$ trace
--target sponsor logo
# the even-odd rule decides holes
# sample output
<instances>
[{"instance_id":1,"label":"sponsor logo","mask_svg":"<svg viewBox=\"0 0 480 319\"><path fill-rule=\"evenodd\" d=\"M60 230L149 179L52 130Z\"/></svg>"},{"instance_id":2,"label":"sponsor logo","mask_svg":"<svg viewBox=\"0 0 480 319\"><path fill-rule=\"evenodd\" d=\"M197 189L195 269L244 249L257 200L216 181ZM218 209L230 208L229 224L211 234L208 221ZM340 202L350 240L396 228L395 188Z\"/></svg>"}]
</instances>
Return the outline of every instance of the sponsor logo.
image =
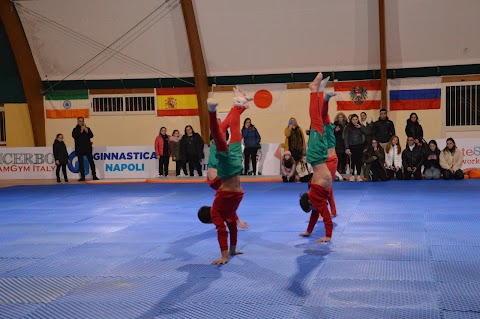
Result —
<instances>
[{"instance_id":1,"label":"sponsor logo","mask_svg":"<svg viewBox=\"0 0 480 319\"><path fill-rule=\"evenodd\" d=\"M68 168L70 171L71 172L77 174L80 172L79 164L77 155L76 155L75 151L71 153L70 152L69 157L70 163L68 164ZM89 174L90 167L89 166L88 158L85 156L83 156L84 170L84 174L87 175Z\"/></svg>"}]
</instances>

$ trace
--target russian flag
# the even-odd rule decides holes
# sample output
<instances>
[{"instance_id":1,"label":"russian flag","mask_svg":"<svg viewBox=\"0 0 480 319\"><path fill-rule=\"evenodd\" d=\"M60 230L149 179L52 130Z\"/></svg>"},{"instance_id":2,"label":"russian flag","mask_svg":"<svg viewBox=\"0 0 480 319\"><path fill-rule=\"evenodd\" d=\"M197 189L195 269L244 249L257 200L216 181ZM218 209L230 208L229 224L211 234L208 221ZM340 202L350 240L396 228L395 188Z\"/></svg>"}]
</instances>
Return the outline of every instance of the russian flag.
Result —
<instances>
[{"instance_id":1,"label":"russian flag","mask_svg":"<svg viewBox=\"0 0 480 319\"><path fill-rule=\"evenodd\" d=\"M441 93L441 88L433 88L431 89L412 89L394 90L390 90L390 110L394 111L397 110L419 110L440 109Z\"/></svg>"}]
</instances>

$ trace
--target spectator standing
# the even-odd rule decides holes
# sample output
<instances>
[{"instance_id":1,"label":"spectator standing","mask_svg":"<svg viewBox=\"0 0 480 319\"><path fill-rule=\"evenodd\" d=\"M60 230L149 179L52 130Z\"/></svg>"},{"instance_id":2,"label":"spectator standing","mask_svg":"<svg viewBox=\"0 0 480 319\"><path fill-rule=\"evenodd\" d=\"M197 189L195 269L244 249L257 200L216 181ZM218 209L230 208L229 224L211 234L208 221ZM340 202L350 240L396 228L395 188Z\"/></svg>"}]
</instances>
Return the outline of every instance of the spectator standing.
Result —
<instances>
[{"instance_id":1,"label":"spectator standing","mask_svg":"<svg viewBox=\"0 0 480 319\"><path fill-rule=\"evenodd\" d=\"M92 172L93 180L99 180L96 174L96 169L95 164L93 158L93 151L91 139L94 137L93 133L90 128L85 125L85 121L83 117L77 117L77 125L72 131L72 136L75 141L75 152L78 158L80 176L82 177L77 181L85 181L84 156L86 156L90 166Z\"/></svg>"},{"instance_id":2,"label":"spectator standing","mask_svg":"<svg viewBox=\"0 0 480 319\"><path fill-rule=\"evenodd\" d=\"M156 155L159 160L159 177L163 176L167 177L169 168L170 151L170 144L169 142L170 136L166 134L167 130L165 127L161 127L158 135L155 140L155 149Z\"/></svg>"},{"instance_id":3,"label":"spectator standing","mask_svg":"<svg viewBox=\"0 0 480 319\"><path fill-rule=\"evenodd\" d=\"M180 147L180 140L181 140L179 131L178 130L174 130L171 137L170 138L170 148L172 160L176 163L176 176L180 176L181 171L183 170L185 176L187 176L187 173L186 168L181 156Z\"/></svg>"},{"instance_id":4,"label":"spectator standing","mask_svg":"<svg viewBox=\"0 0 480 319\"><path fill-rule=\"evenodd\" d=\"M203 149L204 147L204 142L201 136L197 133L195 133L191 125L187 125L185 128L185 134L180 141L180 155L183 160L188 164L190 176L194 176L194 170L197 170L198 176L202 176L202 167L200 162L204 157Z\"/></svg>"},{"instance_id":5,"label":"spectator standing","mask_svg":"<svg viewBox=\"0 0 480 319\"><path fill-rule=\"evenodd\" d=\"M386 145L395 134L395 130L394 123L388 118L386 109L380 109L380 115L379 120L373 123L373 135L384 149Z\"/></svg>"},{"instance_id":6,"label":"spectator standing","mask_svg":"<svg viewBox=\"0 0 480 319\"><path fill-rule=\"evenodd\" d=\"M337 171L341 174L345 174L346 163L345 142L343 136L344 130L348 123L346 115L342 111L336 115L334 123L335 127L334 132L336 140L336 146L335 150L338 158L338 164Z\"/></svg>"},{"instance_id":7,"label":"spectator standing","mask_svg":"<svg viewBox=\"0 0 480 319\"><path fill-rule=\"evenodd\" d=\"M297 163L302 157L302 156L306 154L306 149L305 136L303 130L299 127L296 119L292 117L289 121L288 125L285 129L284 133L285 137L284 149L290 151L292 157Z\"/></svg>"},{"instance_id":8,"label":"spectator standing","mask_svg":"<svg viewBox=\"0 0 480 319\"><path fill-rule=\"evenodd\" d=\"M351 159L350 163L352 176L350 181L362 181L361 175L362 163L362 159L365 140L365 127L359 123L358 115L352 113L351 120L344 130L345 152Z\"/></svg>"},{"instance_id":9,"label":"spectator standing","mask_svg":"<svg viewBox=\"0 0 480 319\"><path fill-rule=\"evenodd\" d=\"M373 124L371 119L369 118L367 118L367 114L365 112L361 112L360 115L360 124L364 126L365 128L365 149L366 149L370 146L373 139L374 138L373 133Z\"/></svg>"},{"instance_id":10,"label":"spectator standing","mask_svg":"<svg viewBox=\"0 0 480 319\"><path fill-rule=\"evenodd\" d=\"M57 134L56 138L53 145L53 152L55 160L56 168L56 173L57 183L61 183L60 174L60 170L61 168L64 176L64 180L67 184L69 182L68 180L66 167L68 163L70 163L69 157L66 146L63 140L64 138L62 134Z\"/></svg>"},{"instance_id":11,"label":"spectator standing","mask_svg":"<svg viewBox=\"0 0 480 319\"><path fill-rule=\"evenodd\" d=\"M257 169L257 152L260 147L261 137L257 129L251 122L251 118L246 118L242 130L242 135L244 142L245 149L244 150L244 175L247 175L249 171L250 163L252 163L252 175L256 175Z\"/></svg>"},{"instance_id":12,"label":"spectator standing","mask_svg":"<svg viewBox=\"0 0 480 319\"><path fill-rule=\"evenodd\" d=\"M453 138L448 138L446 142L446 146L440 154L440 166L442 167L443 171L444 178L447 180L453 179L460 180L464 179L464 175L461 169L463 162L463 155L461 151L459 151Z\"/></svg>"},{"instance_id":13,"label":"spectator standing","mask_svg":"<svg viewBox=\"0 0 480 319\"><path fill-rule=\"evenodd\" d=\"M417 145L423 141L423 129L421 125L419 124L419 120L417 114L412 112L408 120L405 128L405 132L407 137L413 137Z\"/></svg>"}]
</instances>

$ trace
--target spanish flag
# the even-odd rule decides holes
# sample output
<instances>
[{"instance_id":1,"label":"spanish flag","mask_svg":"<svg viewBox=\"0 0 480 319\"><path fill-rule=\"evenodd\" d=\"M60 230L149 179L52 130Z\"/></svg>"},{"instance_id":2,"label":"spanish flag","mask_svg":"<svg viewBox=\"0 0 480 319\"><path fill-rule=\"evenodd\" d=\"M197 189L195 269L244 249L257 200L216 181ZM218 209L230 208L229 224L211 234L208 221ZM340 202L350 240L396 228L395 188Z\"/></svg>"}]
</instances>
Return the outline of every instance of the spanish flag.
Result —
<instances>
[{"instance_id":1,"label":"spanish flag","mask_svg":"<svg viewBox=\"0 0 480 319\"><path fill-rule=\"evenodd\" d=\"M165 89L159 88L156 89L157 101L157 116L196 116L199 114L197 97L195 88L173 88Z\"/></svg>"},{"instance_id":2,"label":"spanish flag","mask_svg":"<svg viewBox=\"0 0 480 319\"><path fill-rule=\"evenodd\" d=\"M44 100L44 104L47 118L52 119L59 119L83 117L88 119L89 115L90 105L91 104L88 90L59 90L53 91L45 95Z\"/></svg>"}]
</instances>

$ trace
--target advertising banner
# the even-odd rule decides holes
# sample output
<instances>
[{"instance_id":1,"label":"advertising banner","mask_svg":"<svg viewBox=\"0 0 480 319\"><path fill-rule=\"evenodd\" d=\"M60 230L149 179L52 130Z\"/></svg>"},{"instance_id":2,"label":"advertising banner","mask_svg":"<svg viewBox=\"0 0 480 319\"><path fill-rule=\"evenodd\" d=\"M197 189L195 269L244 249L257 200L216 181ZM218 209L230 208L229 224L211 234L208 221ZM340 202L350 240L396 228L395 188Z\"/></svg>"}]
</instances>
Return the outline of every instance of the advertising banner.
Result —
<instances>
[{"instance_id":1,"label":"advertising banner","mask_svg":"<svg viewBox=\"0 0 480 319\"><path fill-rule=\"evenodd\" d=\"M144 179L158 177L158 160L152 146L113 146L111 147L94 147L93 154L97 175L100 179L122 179L127 178ZM51 147L36 147L32 148L0 148L0 179L55 179L56 164ZM280 170L278 157L273 156L280 144L263 144L257 155L258 162L257 169L263 175L279 175ZM67 148L69 155L70 162L67 167L68 178L73 180L79 178L79 163L73 148ZM205 146L204 150L205 158L202 162L205 177L209 153L209 147ZM85 175L91 175L91 169L85 156L84 165ZM170 169L175 166L171 161Z\"/></svg>"}]
</instances>

